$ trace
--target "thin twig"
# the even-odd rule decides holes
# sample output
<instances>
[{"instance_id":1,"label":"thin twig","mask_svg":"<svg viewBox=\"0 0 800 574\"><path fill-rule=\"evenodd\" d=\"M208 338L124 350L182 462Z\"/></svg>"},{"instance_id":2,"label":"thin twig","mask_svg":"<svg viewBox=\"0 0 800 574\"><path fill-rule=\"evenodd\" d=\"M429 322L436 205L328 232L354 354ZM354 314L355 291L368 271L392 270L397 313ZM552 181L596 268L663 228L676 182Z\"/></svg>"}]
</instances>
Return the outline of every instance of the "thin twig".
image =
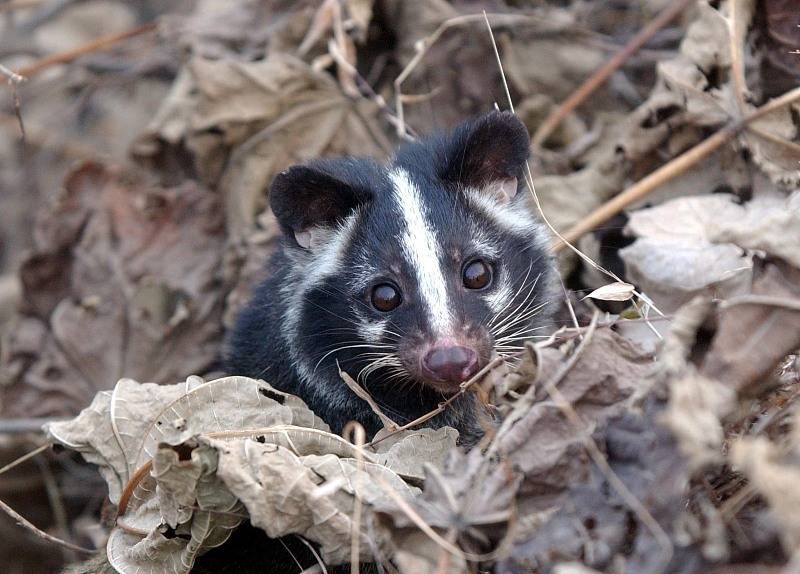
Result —
<instances>
[{"instance_id":1,"label":"thin twig","mask_svg":"<svg viewBox=\"0 0 800 574\"><path fill-rule=\"evenodd\" d=\"M292 551L284 541L279 537L277 539L283 547L285 551L291 558L297 567L302 573L304 570L300 562Z\"/></svg>"},{"instance_id":2,"label":"thin twig","mask_svg":"<svg viewBox=\"0 0 800 574\"><path fill-rule=\"evenodd\" d=\"M731 61L731 74L734 87L735 99L737 110L740 116L743 115L745 108L745 95L747 90L743 62L744 38L740 36L738 28L742 27L741 16L741 6L739 0L731 0L728 4L729 13L728 22L728 27L729 45ZM746 32L746 28L741 31L743 36Z\"/></svg>"},{"instance_id":3,"label":"thin twig","mask_svg":"<svg viewBox=\"0 0 800 574\"><path fill-rule=\"evenodd\" d=\"M295 534L295 536L299 541L307 546L309 550L315 558L317 560L317 564L322 574L328 574L328 572L324 562L317 551L311 543L310 543L301 536ZM312 570L309 567L308 571Z\"/></svg>"},{"instance_id":4,"label":"thin twig","mask_svg":"<svg viewBox=\"0 0 800 574\"><path fill-rule=\"evenodd\" d=\"M582 339L582 335L580 331L580 325L579 323L567 289L563 279L560 273L556 273L563 293L565 302L569 312L572 321L574 326L578 331L578 337Z\"/></svg>"},{"instance_id":5,"label":"thin twig","mask_svg":"<svg viewBox=\"0 0 800 574\"><path fill-rule=\"evenodd\" d=\"M84 55L108 48L125 40L148 33L157 29L157 23L151 22L123 32L104 36L70 50L56 53L45 57L19 69L17 72L20 76L30 77L48 68L58 64L68 63Z\"/></svg>"},{"instance_id":6,"label":"thin twig","mask_svg":"<svg viewBox=\"0 0 800 574\"><path fill-rule=\"evenodd\" d=\"M8 85L11 87L15 114L23 142L26 136L24 123L22 118L20 101L17 89L18 85L27 79L24 76L15 72L0 64L0 75L5 76L8 80Z\"/></svg>"},{"instance_id":7,"label":"thin twig","mask_svg":"<svg viewBox=\"0 0 800 574\"><path fill-rule=\"evenodd\" d=\"M800 300L781 297L777 297L765 295L751 294L736 296L724 301L720 304L720 308L724 309L740 305L757 305L779 307L794 311L800 311Z\"/></svg>"},{"instance_id":8,"label":"thin twig","mask_svg":"<svg viewBox=\"0 0 800 574\"><path fill-rule=\"evenodd\" d=\"M388 122L399 129L400 121L381 95L375 92L371 85L360 73L354 65L347 60L344 54L334 41L329 44L329 52L334 61L351 75L362 96L375 104L383 113ZM407 125L402 128L407 132L404 137L409 140L414 140L417 136L415 132Z\"/></svg>"},{"instance_id":9,"label":"thin twig","mask_svg":"<svg viewBox=\"0 0 800 574\"><path fill-rule=\"evenodd\" d=\"M342 370L337 358L336 363L338 372L340 377L346 384L358 397L367 402L371 409L379 418L383 424L385 429L390 432L397 430L401 426L383 412L368 392L355 381L349 374Z\"/></svg>"},{"instance_id":10,"label":"thin twig","mask_svg":"<svg viewBox=\"0 0 800 574\"><path fill-rule=\"evenodd\" d=\"M743 507L751 501L758 493L757 489L751 483L747 483L739 490L726 500L719 510L721 516L725 523L731 522Z\"/></svg>"},{"instance_id":11,"label":"thin twig","mask_svg":"<svg viewBox=\"0 0 800 574\"><path fill-rule=\"evenodd\" d=\"M1 475L24 462L34 457L48 449L51 445L47 443L20 457L4 466L0 470L0 475Z\"/></svg>"},{"instance_id":12,"label":"thin twig","mask_svg":"<svg viewBox=\"0 0 800 574\"><path fill-rule=\"evenodd\" d=\"M56 533L61 535L65 540L69 535L69 523L63 497L56 479L45 458L37 458L35 461L39 467L48 500L52 514ZM70 552L65 552L66 559L74 559L74 555Z\"/></svg>"},{"instance_id":13,"label":"thin twig","mask_svg":"<svg viewBox=\"0 0 800 574\"><path fill-rule=\"evenodd\" d=\"M403 104L406 96L402 93L402 85L431 48L448 29L488 19L485 10L482 14L470 14L453 17L441 23L434 32L417 43L416 53L394 81L395 97L395 105L397 120L397 135L407 140L408 132L405 122L405 116ZM531 16L508 14L491 14L492 18L499 23L542 22L542 20Z\"/></svg>"},{"instance_id":14,"label":"thin twig","mask_svg":"<svg viewBox=\"0 0 800 574\"><path fill-rule=\"evenodd\" d=\"M442 548L437 564L436 574L448 574L451 570L451 566L453 554ZM457 540L457 530L453 527L449 527L447 534L446 539L450 544L454 544Z\"/></svg>"},{"instance_id":15,"label":"thin twig","mask_svg":"<svg viewBox=\"0 0 800 574\"><path fill-rule=\"evenodd\" d=\"M678 0L671 3L653 20L641 30L616 54L581 85L559 106L553 110L539 127L533 137L532 142L535 147L540 147L560 124L566 116L581 104L633 55L661 29L682 13L695 0Z\"/></svg>"},{"instance_id":16,"label":"thin twig","mask_svg":"<svg viewBox=\"0 0 800 574\"><path fill-rule=\"evenodd\" d=\"M485 456L485 460L490 460L494 454L500 449L503 438L529 410L535 399L539 386L534 384L516 401L514 410L505 419L498 430ZM591 341L598 324L600 312L596 309L587 330L582 339L572 354L558 369L548 381L548 385L557 386L565 378L574 367Z\"/></svg>"},{"instance_id":17,"label":"thin twig","mask_svg":"<svg viewBox=\"0 0 800 574\"><path fill-rule=\"evenodd\" d=\"M355 453L356 462L358 471L353 486L354 491L353 512L353 518L351 524L351 540L350 565L351 574L359 574L361 530L362 501L360 492L361 482L364 471L363 449L366 439L365 431L362 425L355 421L348 422L343 431L343 436L351 441L358 447Z\"/></svg>"},{"instance_id":18,"label":"thin twig","mask_svg":"<svg viewBox=\"0 0 800 574\"><path fill-rule=\"evenodd\" d=\"M766 115L800 99L800 88L796 88L762 106L742 119L732 121L709 137L626 189L602 205L564 233L553 245L553 252L560 252L566 244L572 244L584 235L610 219L632 203L641 199L659 187L675 178L706 157L733 138L748 124Z\"/></svg>"},{"instance_id":19,"label":"thin twig","mask_svg":"<svg viewBox=\"0 0 800 574\"><path fill-rule=\"evenodd\" d=\"M571 250L589 265L598 271L614 279L616 281L623 282L616 274L600 265L564 238L552 224L544 212L534 185L533 176L529 161L526 160L525 164L526 170L524 177L527 186L530 193L533 198L539 214L543 221L555 236L568 245ZM509 108L513 114L515 111L502 62L494 35L486 13L484 11L484 18L489 33L497 64L502 78ZM646 300L657 313L664 315L648 298ZM554 246L553 248L554 253L558 251ZM640 294L635 292L636 295L645 298Z\"/></svg>"},{"instance_id":20,"label":"thin twig","mask_svg":"<svg viewBox=\"0 0 800 574\"><path fill-rule=\"evenodd\" d=\"M17 419L0 419L0 435L9 435L31 433L37 433L41 434L43 425L54 422L57 422L65 419L39 418L21 418Z\"/></svg>"},{"instance_id":21,"label":"thin twig","mask_svg":"<svg viewBox=\"0 0 800 574\"><path fill-rule=\"evenodd\" d=\"M476 562L482 562L495 559L498 555L498 550L493 551L485 554L476 554L464 551L437 533L414 509L386 480L379 476L375 476L375 481L382 489L393 501L404 514L426 535L441 548L452 554L465 560Z\"/></svg>"},{"instance_id":22,"label":"thin twig","mask_svg":"<svg viewBox=\"0 0 800 574\"><path fill-rule=\"evenodd\" d=\"M26 141L28 145L47 149L69 159L86 160L95 159L100 152L76 140L66 139L57 142L54 133L39 125L32 124L29 120L26 124ZM5 130L17 129L19 125L19 116L8 114L0 112L0 129Z\"/></svg>"},{"instance_id":23,"label":"thin twig","mask_svg":"<svg viewBox=\"0 0 800 574\"><path fill-rule=\"evenodd\" d=\"M460 390L445 401L439 404L437 408L398 428L382 437L367 444L367 446L374 446L391 436L419 425L441 413L458 398L467 393L473 385L481 380L490 371L506 361L503 357L496 357L470 379L460 384Z\"/></svg>"},{"instance_id":24,"label":"thin twig","mask_svg":"<svg viewBox=\"0 0 800 574\"><path fill-rule=\"evenodd\" d=\"M86 554L96 554L96 550L78 546L53 536L42 530L37 527L15 511L0 499L0 509L7 513L18 524L40 538L47 541L58 545L73 551Z\"/></svg>"}]
</instances>

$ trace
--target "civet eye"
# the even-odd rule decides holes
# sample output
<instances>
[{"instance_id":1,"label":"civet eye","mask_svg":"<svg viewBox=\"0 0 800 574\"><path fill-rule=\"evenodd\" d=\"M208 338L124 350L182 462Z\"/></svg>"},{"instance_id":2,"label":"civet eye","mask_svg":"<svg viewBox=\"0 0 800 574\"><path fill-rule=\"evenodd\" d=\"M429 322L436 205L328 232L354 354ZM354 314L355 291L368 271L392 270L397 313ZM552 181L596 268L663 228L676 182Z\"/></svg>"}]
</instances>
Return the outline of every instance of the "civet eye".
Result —
<instances>
[{"instance_id":1,"label":"civet eye","mask_svg":"<svg viewBox=\"0 0 800 574\"><path fill-rule=\"evenodd\" d=\"M384 312L392 311L400 305L401 299L399 291L392 285L388 283L382 283L374 287L372 291L371 300L372 305L378 310Z\"/></svg>"},{"instance_id":2,"label":"civet eye","mask_svg":"<svg viewBox=\"0 0 800 574\"><path fill-rule=\"evenodd\" d=\"M465 266L463 272L463 283L466 288L476 290L485 288L491 283L492 277L492 271L490 266L482 260L478 259L472 261Z\"/></svg>"}]
</instances>

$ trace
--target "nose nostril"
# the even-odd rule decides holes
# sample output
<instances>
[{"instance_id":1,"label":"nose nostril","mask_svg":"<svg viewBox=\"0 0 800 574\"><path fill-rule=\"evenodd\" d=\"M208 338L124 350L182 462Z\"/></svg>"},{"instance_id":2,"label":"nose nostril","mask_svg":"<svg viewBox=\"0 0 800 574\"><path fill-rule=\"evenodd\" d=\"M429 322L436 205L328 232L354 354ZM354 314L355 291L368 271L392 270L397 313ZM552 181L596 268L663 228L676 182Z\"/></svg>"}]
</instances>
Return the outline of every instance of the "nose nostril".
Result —
<instances>
[{"instance_id":1,"label":"nose nostril","mask_svg":"<svg viewBox=\"0 0 800 574\"><path fill-rule=\"evenodd\" d=\"M461 382L467 380L477 371L478 357L476 351L468 347L458 346L439 346L430 350L423 358L423 367L438 379L454 382Z\"/></svg>"}]
</instances>

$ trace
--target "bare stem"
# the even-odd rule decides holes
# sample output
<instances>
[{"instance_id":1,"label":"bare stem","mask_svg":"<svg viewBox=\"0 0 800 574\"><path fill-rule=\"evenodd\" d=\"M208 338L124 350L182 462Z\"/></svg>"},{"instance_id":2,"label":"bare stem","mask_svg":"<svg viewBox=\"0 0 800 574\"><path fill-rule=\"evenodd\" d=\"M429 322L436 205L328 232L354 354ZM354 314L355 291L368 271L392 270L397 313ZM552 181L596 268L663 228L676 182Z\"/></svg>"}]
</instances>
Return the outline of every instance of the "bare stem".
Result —
<instances>
[{"instance_id":1,"label":"bare stem","mask_svg":"<svg viewBox=\"0 0 800 574\"><path fill-rule=\"evenodd\" d=\"M42 530L37 527L15 511L0 499L0 509L7 514L21 526L32 533L39 538L58 545L73 551L86 554L95 554L96 550L78 546L66 541L53 536Z\"/></svg>"},{"instance_id":2,"label":"bare stem","mask_svg":"<svg viewBox=\"0 0 800 574\"><path fill-rule=\"evenodd\" d=\"M677 0L666 7L661 13L630 40L627 45L616 54L581 85L559 106L553 110L539 127L533 137L532 142L535 147L540 147L562 122L564 118L581 104L593 93L608 80L611 75L616 71L650 39L656 33L683 12L693 0Z\"/></svg>"},{"instance_id":3,"label":"bare stem","mask_svg":"<svg viewBox=\"0 0 800 574\"><path fill-rule=\"evenodd\" d=\"M104 36L103 36L73 49L49 55L17 70L17 74L24 77L30 77L48 68L58 64L68 63L84 55L108 48L125 40L148 33L155 30L157 25L154 21L123 32Z\"/></svg>"},{"instance_id":4,"label":"bare stem","mask_svg":"<svg viewBox=\"0 0 800 574\"><path fill-rule=\"evenodd\" d=\"M569 243L574 243L582 236L610 219L631 204L641 199L659 187L672 180L732 139L748 124L772 112L800 99L800 88L796 88L762 106L739 121L732 121L711 136L637 182L599 207L563 234L553 245L553 252L559 252Z\"/></svg>"},{"instance_id":5,"label":"bare stem","mask_svg":"<svg viewBox=\"0 0 800 574\"><path fill-rule=\"evenodd\" d=\"M382 437L367 444L372 447L393 435L421 424L441 413L458 398L468 392L473 385L479 381L489 372L505 361L504 357L496 357L470 379L460 385L460 390L445 401L441 403L433 410L402 426L398 427L393 431Z\"/></svg>"}]
</instances>

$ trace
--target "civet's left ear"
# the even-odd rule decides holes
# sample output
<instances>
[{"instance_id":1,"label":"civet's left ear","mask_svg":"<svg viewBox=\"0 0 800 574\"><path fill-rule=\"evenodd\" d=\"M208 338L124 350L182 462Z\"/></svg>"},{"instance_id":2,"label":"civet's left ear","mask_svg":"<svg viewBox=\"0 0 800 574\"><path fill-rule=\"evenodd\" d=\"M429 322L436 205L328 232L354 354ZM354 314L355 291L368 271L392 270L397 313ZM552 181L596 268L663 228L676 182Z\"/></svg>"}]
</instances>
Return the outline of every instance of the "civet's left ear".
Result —
<instances>
[{"instance_id":1,"label":"civet's left ear","mask_svg":"<svg viewBox=\"0 0 800 574\"><path fill-rule=\"evenodd\" d=\"M524 173L525 163L529 156L530 139L526 127L513 113L495 111L459 126L452 135L446 147L446 159L440 177L444 180L483 192L492 194L498 201L507 202L515 197Z\"/></svg>"}]
</instances>

